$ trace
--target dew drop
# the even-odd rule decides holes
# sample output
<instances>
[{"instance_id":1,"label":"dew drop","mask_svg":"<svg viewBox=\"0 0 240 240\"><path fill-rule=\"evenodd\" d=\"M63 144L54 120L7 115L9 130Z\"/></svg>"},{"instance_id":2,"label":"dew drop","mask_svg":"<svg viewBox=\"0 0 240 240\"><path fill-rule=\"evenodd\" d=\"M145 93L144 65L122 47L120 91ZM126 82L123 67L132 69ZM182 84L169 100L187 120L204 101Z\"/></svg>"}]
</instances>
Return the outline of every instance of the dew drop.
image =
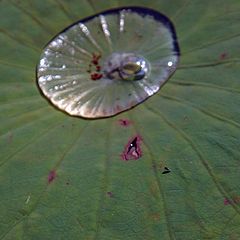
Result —
<instances>
[{"instance_id":1,"label":"dew drop","mask_svg":"<svg viewBox=\"0 0 240 240\"><path fill-rule=\"evenodd\" d=\"M95 118L108 117L119 113L129 109L139 104L160 90L160 87L166 82L176 69L179 61L180 52L176 34L174 27L170 20L164 15L157 11L151 9L140 7L124 7L122 8L110 9L93 16L83 19L67 27L53 38L46 46L43 50L37 68L37 78L38 84L42 92L55 106L71 115L89 118Z\"/></svg>"}]
</instances>

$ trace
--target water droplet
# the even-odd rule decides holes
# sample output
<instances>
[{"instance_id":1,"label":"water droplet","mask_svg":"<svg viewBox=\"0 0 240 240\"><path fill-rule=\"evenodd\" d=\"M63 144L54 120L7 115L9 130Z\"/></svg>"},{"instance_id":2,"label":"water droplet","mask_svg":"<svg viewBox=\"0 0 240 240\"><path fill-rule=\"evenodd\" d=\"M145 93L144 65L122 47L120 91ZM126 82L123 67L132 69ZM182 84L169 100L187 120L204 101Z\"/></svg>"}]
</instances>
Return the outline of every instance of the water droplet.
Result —
<instances>
[{"instance_id":1,"label":"water droplet","mask_svg":"<svg viewBox=\"0 0 240 240\"><path fill-rule=\"evenodd\" d=\"M133 81L140 80L147 76L150 71L150 66L146 59L143 58L145 57L140 56L130 53L113 53L107 60L103 68L104 73L106 77L112 80L122 80Z\"/></svg>"},{"instance_id":2,"label":"water droplet","mask_svg":"<svg viewBox=\"0 0 240 240\"><path fill-rule=\"evenodd\" d=\"M177 68L180 52L175 31L173 25L167 17L157 11L141 7L127 7L109 10L82 20L68 27L58 34L43 50L37 70L38 85L44 94L54 105L72 115L90 118L97 118L111 116L131 108L155 94Z\"/></svg>"}]
</instances>

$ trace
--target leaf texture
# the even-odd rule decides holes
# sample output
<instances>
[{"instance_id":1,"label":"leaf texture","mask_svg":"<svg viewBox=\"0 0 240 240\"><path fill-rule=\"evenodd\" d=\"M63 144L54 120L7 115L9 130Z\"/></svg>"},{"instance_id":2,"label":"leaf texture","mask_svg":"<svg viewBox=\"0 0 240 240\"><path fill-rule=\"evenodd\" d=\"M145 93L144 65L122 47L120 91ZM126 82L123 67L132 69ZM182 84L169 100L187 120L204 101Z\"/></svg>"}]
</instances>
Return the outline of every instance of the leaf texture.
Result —
<instances>
[{"instance_id":1,"label":"leaf texture","mask_svg":"<svg viewBox=\"0 0 240 240\"><path fill-rule=\"evenodd\" d=\"M240 7L240 0L195 0L121 1L31 0L1 0L0 7L0 145L0 240L95 239L113 240L128 239L162 239L167 240L180 239L240 239L240 171L239 164L240 112L239 108L240 94L239 76L240 72L240 23L239 19ZM131 4L153 8L168 16L174 23L177 33L181 50L180 64L176 72L158 93L140 105L115 117L91 121L69 116L57 110L42 97L36 85L35 68L42 50L46 43L61 30L75 21L107 9ZM140 147L143 155L137 160L125 161L120 157L129 141L134 136L141 136ZM162 174L166 166L171 172Z\"/></svg>"}]
</instances>

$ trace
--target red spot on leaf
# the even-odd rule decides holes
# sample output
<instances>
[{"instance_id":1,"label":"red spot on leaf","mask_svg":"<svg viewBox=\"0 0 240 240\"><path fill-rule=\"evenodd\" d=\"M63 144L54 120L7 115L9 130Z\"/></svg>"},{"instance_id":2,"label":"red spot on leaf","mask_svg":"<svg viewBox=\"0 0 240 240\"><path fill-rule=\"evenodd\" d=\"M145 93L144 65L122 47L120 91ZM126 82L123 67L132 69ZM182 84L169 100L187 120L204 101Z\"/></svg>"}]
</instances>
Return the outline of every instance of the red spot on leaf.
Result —
<instances>
[{"instance_id":1,"label":"red spot on leaf","mask_svg":"<svg viewBox=\"0 0 240 240\"><path fill-rule=\"evenodd\" d=\"M133 123L129 120L127 119L121 119L118 121L121 126L126 127L127 127Z\"/></svg>"},{"instance_id":2,"label":"red spot on leaf","mask_svg":"<svg viewBox=\"0 0 240 240\"><path fill-rule=\"evenodd\" d=\"M220 60L225 60L227 57L229 55L225 52L220 55Z\"/></svg>"},{"instance_id":3,"label":"red spot on leaf","mask_svg":"<svg viewBox=\"0 0 240 240\"><path fill-rule=\"evenodd\" d=\"M225 198L224 201L224 205L228 205L232 203L231 202L229 199Z\"/></svg>"},{"instance_id":4,"label":"red spot on leaf","mask_svg":"<svg viewBox=\"0 0 240 240\"><path fill-rule=\"evenodd\" d=\"M51 183L56 177L56 171L53 170L49 172L48 177L48 183Z\"/></svg>"},{"instance_id":5,"label":"red spot on leaf","mask_svg":"<svg viewBox=\"0 0 240 240\"><path fill-rule=\"evenodd\" d=\"M102 78L103 74L100 73L101 69L101 66L99 64L99 59L101 58L101 54L97 54L93 53L92 56L91 63L89 65L89 69L87 69L87 72L90 74L91 80L98 80ZM92 64L95 65L95 70L93 69L92 68Z\"/></svg>"},{"instance_id":6,"label":"red spot on leaf","mask_svg":"<svg viewBox=\"0 0 240 240\"><path fill-rule=\"evenodd\" d=\"M124 149L123 153L121 155L122 160L126 161L133 160L138 160L142 155L141 144L142 140L141 136L137 135L133 137L128 141L128 142Z\"/></svg>"},{"instance_id":7,"label":"red spot on leaf","mask_svg":"<svg viewBox=\"0 0 240 240\"><path fill-rule=\"evenodd\" d=\"M98 60L94 59L93 58L92 62L95 66L96 65L98 64Z\"/></svg>"},{"instance_id":8,"label":"red spot on leaf","mask_svg":"<svg viewBox=\"0 0 240 240\"><path fill-rule=\"evenodd\" d=\"M99 71L97 72L101 71L101 66L97 65L99 66L96 66L96 71Z\"/></svg>"},{"instance_id":9,"label":"red spot on leaf","mask_svg":"<svg viewBox=\"0 0 240 240\"><path fill-rule=\"evenodd\" d=\"M101 79L103 75L98 73L95 73L91 74L91 79L93 80L97 80Z\"/></svg>"},{"instance_id":10,"label":"red spot on leaf","mask_svg":"<svg viewBox=\"0 0 240 240\"><path fill-rule=\"evenodd\" d=\"M92 56L92 62L94 65L98 65L98 62L101 57L101 55L99 54L97 55L93 53Z\"/></svg>"},{"instance_id":11,"label":"red spot on leaf","mask_svg":"<svg viewBox=\"0 0 240 240\"><path fill-rule=\"evenodd\" d=\"M228 205L239 204L240 202L240 196L235 196L237 197L233 197L233 199L231 199L225 198L224 201L224 205Z\"/></svg>"}]
</instances>

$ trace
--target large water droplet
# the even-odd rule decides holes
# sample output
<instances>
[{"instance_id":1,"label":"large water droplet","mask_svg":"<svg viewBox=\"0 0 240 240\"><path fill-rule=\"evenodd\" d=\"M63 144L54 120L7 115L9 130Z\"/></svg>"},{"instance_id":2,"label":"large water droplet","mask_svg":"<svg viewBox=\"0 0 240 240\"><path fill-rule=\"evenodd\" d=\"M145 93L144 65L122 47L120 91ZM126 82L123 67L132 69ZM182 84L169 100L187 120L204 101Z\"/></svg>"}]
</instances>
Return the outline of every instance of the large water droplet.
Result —
<instances>
[{"instance_id":1,"label":"large water droplet","mask_svg":"<svg viewBox=\"0 0 240 240\"><path fill-rule=\"evenodd\" d=\"M167 17L157 11L140 7L125 7L106 11L79 21L68 27L51 40L43 50L37 70L38 85L46 97L55 105L60 109L71 115L79 116L89 118L95 118L111 116L128 109L140 103L158 91L176 69L179 57L179 48L175 31L173 25Z\"/></svg>"}]
</instances>

